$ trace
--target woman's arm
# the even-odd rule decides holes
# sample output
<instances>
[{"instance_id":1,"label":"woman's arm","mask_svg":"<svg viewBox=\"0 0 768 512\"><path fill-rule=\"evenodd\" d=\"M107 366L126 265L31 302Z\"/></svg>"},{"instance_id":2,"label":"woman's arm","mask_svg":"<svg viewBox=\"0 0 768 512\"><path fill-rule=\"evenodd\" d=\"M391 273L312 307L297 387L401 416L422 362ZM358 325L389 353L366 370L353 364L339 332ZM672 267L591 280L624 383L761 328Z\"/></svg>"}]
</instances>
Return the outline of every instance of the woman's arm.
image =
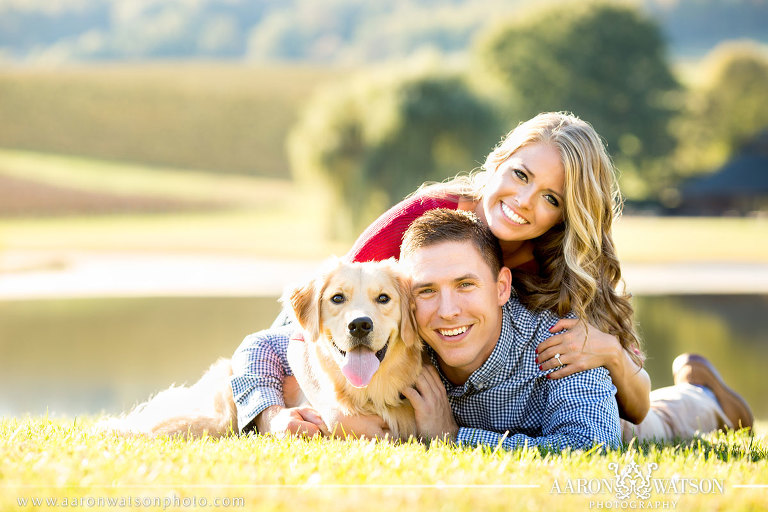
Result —
<instances>
[{"instance_id":1,"label":"woman's arm","mask_svg":"<svg viewBox=\"0 0 768 512\"><path fill-rule=\"evenodd\" d=\"M428 211L437 208L443 208L456 209L459 205L459 197L449 195L437 197L420 195L414 195L402 201L391 208L370 225L358 238L346 256L346 260L359 262L372 261L381 261L392 257L399 259L402 236L413 221Z\"/></svg>"},{"instance_id":2,"label":"woman's arm","mask_svg":"<svg viewBox=\"0 0 768 512\"><path fill-rule=\"evenodd\" d=\"M577 319L562 319L549 331L558 333L541 343L537 349L537 361L543 371L561 366L554 355L559 354L563 367L547 376L553 379L558 379L582 371L602 366L608 368L613 383L617 389L616 398L621 417L637 425L644 419L650 407L649 395L651 384L647 372L636 364L614 336L603 332L590 324L586 326Z\"/></svg>"},{"instance_id":3,"label":"woman's arm","mask_svg":"<svg viewBox=\"0 0 768 512\"><path fill-rule=\"evenodd\" d=\"M647 372L633 361L627 351L622 349L615 363L607 366L617 390L616 398L619 408L620 416L630 422L636 424L641 423L648 413L650 406L649 394L651 389L651 381Z\"/></svg>"}]
</instances>

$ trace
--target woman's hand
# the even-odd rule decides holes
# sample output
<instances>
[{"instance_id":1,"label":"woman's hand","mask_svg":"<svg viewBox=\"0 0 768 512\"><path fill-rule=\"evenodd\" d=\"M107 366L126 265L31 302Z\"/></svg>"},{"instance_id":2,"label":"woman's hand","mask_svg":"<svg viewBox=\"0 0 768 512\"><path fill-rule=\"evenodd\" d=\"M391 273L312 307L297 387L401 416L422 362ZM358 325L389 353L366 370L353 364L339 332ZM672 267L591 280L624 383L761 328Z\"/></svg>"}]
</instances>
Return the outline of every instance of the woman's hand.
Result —
<instances>
[{"instance_id":1,"label":"woman's hand","mask_svg":"<svg viewBox=\"0 0 768 512\"><path fill-rule=\"evenodd\" d=\"M564 318L554 325L548 332L558 333L542 342L536 349L537 354L536 361L543 372L562 365L560 369L546 375L551 379L561 379L575 373L601 366L605 366L611 374L611 379L619 370L619 359L624 350L616 337L605 333L593 325L589 324L585 327L584 323L574 318ZM560 362L554 357L560 353Z\"/></svg>"},{"instance_id":2,"label":"woman's hand","mask_svg":"<svg viewBox=\"0 0 768 512\"><path fill-rule=\"evenodd\" d=\"M549 331L557 334L546 340L537 347L537 362L543 371L563 366L546 376L551 379L559 379L575 373L603 366L608 369L611 379L617 390L616 399L621 417L635 424L641 423L650 409L650 378L645 370L634 362L628 351L623 348L615 336L605 333L590 324L585 325L576 319L561 319ZM554 357L558 353L560 362Z\"/></svg>"},{"instance_id":3,"label":"woman's hand","mask_svg":"<svg viewBox=\"0 0 768 512\"><path fill-rule=\"evenodd\" d=\"M619 362L623 349L616 337L601 331L589 323L585 329L585 324L577 319L561 319L549 331L553 333L558 333L541 343L537 348L537 363L542 371L561 367L547 376L551 379L559 379L578 372L603 366L609 370L613 379L616 374L621 371ZM559 354L560 362L554 357Z\"/></svg>"}]
</instances>

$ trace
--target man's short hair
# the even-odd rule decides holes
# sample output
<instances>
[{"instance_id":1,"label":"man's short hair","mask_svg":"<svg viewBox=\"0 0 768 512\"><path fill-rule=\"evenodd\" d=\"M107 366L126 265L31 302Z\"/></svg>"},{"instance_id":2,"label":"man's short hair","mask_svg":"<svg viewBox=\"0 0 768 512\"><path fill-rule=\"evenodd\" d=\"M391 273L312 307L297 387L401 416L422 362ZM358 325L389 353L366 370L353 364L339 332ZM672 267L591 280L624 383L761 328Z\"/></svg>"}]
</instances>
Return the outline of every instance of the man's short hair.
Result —
<instances>
[{"instance_id":1,"label":"man's short hair","mask_svg":"<svg viewBox=\"0 0 768 512\"><path fill-rule=\"evenodd\" d=\"M427 212L412 223L404 234L401 246L401 259L406 257L419 249L445 242L469 242L473 244L491 269L495 277L501 271L503 258L501 248L497 239L486 225L482 223L474 213L468 211L447 209L435 209Z\"/></svg>"}]
</instances>

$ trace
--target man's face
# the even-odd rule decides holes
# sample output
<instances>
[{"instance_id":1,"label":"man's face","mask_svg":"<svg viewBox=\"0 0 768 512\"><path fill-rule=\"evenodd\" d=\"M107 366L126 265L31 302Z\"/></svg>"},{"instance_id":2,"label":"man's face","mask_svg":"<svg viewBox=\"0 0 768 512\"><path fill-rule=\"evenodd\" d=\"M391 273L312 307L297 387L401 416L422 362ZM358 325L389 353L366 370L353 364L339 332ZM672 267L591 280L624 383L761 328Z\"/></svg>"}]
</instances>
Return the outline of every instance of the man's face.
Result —
<instances>
[{"instance_id":1,"label":"man's face","mask_svg":"<svg viewBox=\"0 0 768 512\"><path fill-rule=\"evenodd\" d=\"M504 267L497 277L475 247L469 242L444 242L419 249L404 258L403 262L411 276L415 301L415 313L420 335L437 353L444 374L455 384L461 384L486 361L494 349L501 330L501 306L508 300L511 289L511 272Z\"/></svg>"}]
</instances>

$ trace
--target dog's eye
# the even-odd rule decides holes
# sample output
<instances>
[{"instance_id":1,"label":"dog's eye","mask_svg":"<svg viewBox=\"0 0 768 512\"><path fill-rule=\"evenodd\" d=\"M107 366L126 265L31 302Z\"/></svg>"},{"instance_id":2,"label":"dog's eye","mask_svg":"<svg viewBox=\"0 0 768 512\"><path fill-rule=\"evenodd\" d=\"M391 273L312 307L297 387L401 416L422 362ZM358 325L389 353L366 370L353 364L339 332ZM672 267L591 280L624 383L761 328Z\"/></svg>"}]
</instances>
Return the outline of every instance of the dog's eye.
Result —
<instances>
[{"instance_id":1,"label":"dog's eye","mask_svg":"<svg viewBox=\"0 0 768 512\"><path fill-rule=\"evenodd\" d=\"M377 298L377 302L381 304L387 304L391 299L389 295L382 293Z\"/></svg>"},{"instance_id":2,"label":"dog's eye","mask_svg":"<svg viewBox=\"0 0 768 512\"><path fill-rule=\"evenodd\" d=\"M331 297L331 301L336 304L340 304L344 302L346 300L345 299L344 295L340 294L336 294Z\"/></svg>"}]
</instances>

